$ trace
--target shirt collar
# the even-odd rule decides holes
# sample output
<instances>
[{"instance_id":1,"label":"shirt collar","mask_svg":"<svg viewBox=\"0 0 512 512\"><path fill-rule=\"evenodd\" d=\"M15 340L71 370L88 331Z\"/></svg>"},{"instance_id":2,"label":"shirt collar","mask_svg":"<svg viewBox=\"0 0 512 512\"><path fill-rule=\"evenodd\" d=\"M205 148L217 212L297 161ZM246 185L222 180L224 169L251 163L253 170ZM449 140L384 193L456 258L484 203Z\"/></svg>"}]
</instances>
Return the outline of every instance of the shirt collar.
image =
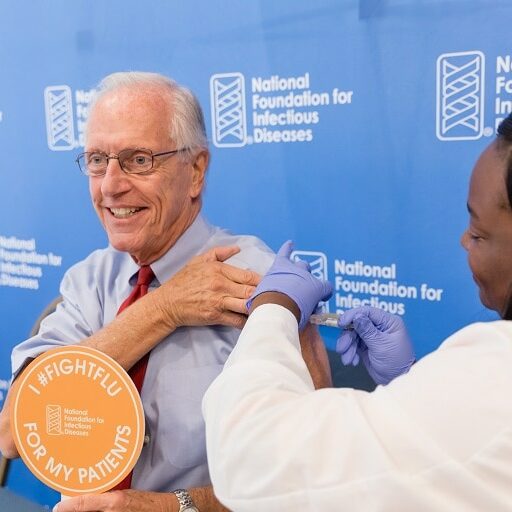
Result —
<instances>
[{"instance_id":1,"label":"shirt collar","mask_svg":"<svg viewBox=\"0 0 512 512\"><path fill-rule=\"evenodd\" d=\"M213 233L214 229L204 218L200 213L193 222L170 249L162 257L151 264L151 267L160 285L169 279L177 272L186 265L191 258L200 253ZM126 252L127 262L127 266L126 270L129 282L132 287L135 283L135 276L140 268Z\"/></svg>"},{"instance_id":2,"label":"shirt collar","mask_svg":"<svg viewBox=\"0 0 512 512\"><path fill-rule=\"evenodd\" d=\"M211 236L214 228L199 214L193 222L170 249L158 260L152 263L151 267L160 284L166 281L187 264L190 259L194 256L201 253L202 250Z\"/></svg>"}]
</instances>

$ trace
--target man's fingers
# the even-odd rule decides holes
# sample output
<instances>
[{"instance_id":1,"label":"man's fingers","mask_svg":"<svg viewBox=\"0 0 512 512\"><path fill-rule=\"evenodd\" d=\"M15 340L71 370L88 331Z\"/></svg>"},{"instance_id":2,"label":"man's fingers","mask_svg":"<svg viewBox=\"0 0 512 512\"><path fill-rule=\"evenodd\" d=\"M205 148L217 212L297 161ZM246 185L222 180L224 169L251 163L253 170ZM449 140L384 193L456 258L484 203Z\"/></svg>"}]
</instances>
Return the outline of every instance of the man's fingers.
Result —
<instances>
[{"instance_id":1,"label":"man's fingers","mask_svg":"<svg viewBox=\"0 0 512 512\"><path fill-rule=\"evenodd\" d=\"M187 265L187 268L194 272L211 273L219 273L223 276L234 282L253 286L257 286L261 280L261 276L257 273L253 271L233 266L222 262L241 251L238 246L226 246L224 247L216 247L201 255L192 258Z\"/></svg>"},{"instance_id":2,"label":"man's fingers","mask_svg":"<svg viewBox=\"0 0 512 512\"><path fill-rule=\"evenodd\" d=\"M220 261L218 259L239 252L239 247L217 247L191 261L175 276L170 281L173 300L171 306L174 323L179 326L194 325L227 325L240 328L244 325L247 313L246 302L254 292L261 279L260 275L252 270L239 268ZM228 312L236 316L223 316Z\"/></svg>"},{"instance_id":3,"label":"man's fingers","mask_svg":"<svg viewBox=\"0 0 512 512\"><path fill-rule=\"evenodd\" d=\"M222 262L226 260L236 254L240 252L240 248L237 246L219 246L211 249L195 258L199 263L199 261L206 262L218 261Z\"/></svg>"},{"instance_id":4,"label":"man's fingers","mask_svg":"<svg viewBox=\"0 0 512 512\"><path fill-rule=\"evenodd\" d=\"M238 283L223 275L214 275L207 278L205 277L203 286L199 288L199 293L196 292L195 300L189 302L199 301L202 302L206 305L213 305L226 297L230 297L247 300L252 295L256 288L254 285Z\"/></svg>"},{"instance_id":5,"label":"man's fingers","mask_svg":"<svg viewBox=\"0 0 512 512\"><path fill-rule=\"evenodd\" d=\"M240 314L247 315L247 310L246 306L247 298L224 297L223 301L221 306L222 312L232 312Z\"/></svg>"},{"instance_id":6,"label":"man's fingers","mask_svg":"<svg viewBox=\"0 0 512 512\"><path fill-rule=\"evenodd\" d=\"M235 313L228 311L221 316L219 323L221 325L232 327L239 329L243 328L247 320L247 315L245 314Z\"/></svg>"},{"instance_id":7,"label":"man's fingers","mask_svg":"<svg viewBox=\"0 0 512 512\"><path fill-rule=\"evenodd\" d=\"M221 273L230 280L237 283L253 286L257 286L261 280L261 275L255 272L248 269L241 269L228 264L223 264L220 268Z\"/></svg>"},{"instance_id":8,"label":"man's fingers","mask_svg":"<svg viewBox=\"0 0 512 512\"><path fill-rule=\"evenodd\" d=\"M83 495L67 499L63 501L54 507L53 512L97 512L106 510L110 504L109 494L105 493L104 495Z\"/></svg>"}]
</instances>

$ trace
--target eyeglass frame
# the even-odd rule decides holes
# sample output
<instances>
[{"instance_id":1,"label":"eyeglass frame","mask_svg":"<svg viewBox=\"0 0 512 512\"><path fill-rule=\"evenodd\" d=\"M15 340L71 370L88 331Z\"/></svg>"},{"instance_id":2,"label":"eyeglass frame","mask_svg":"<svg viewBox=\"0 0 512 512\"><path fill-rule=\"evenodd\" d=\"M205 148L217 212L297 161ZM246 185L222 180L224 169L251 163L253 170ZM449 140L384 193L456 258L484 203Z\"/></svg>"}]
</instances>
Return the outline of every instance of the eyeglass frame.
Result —
<instances>
[{"instance_id":1,"label":"eyeglass frame","mask_svg":"<svg viewBox=\"0 0 512 512\"><path fill-rule=\"evenodd\" d=\"M83 175L91 177L100 177L105 175L108 168L109 160L113 159L117 159L120 167L123 172L128 175L138 175L152 172L154 168L154 158L160 156L168 155L170 156L187 150L190 148L185 147L179 149L157 153L156 154L151 150L147 148L126 148L122 150L117 154L110 154L100 151L89 151L81 153L74 159ZM126 151L145 151L151 155L151 166L149 169L138 172L131 172L124 169L119 159L120 154ZM91 174L82 168L80 164L80 159L89 153L97 153L105 156L107 160L104 173L99 174Z\"/></svg>"}]
</instances>

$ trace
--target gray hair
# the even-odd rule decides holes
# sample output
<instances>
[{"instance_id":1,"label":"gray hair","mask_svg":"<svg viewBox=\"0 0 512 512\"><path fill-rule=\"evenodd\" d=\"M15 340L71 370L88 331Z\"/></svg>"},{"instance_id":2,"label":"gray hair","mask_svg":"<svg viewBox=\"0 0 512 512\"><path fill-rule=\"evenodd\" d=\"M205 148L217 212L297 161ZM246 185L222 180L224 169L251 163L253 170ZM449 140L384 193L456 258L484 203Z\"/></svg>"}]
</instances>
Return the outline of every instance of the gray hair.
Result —
<instances>
[{"instance_id":1,"label":"gray hair","mask_svg":"<svg viewBox=\"0 0 512 512\"><path fill-rule=\"evenodd\" d=\"M108 93L123 88L130 88L159 87L164 92L168 93L169 103L172 113L169 131L170 136L176 143L179 148L187 148L188 157L198 150L208 150L208 144L203 113L200 105L194 94L187 88L179 84L175 81L163 75L156 73L132 71L112 73L101 80L90 103L89 110L91 112L98 100Z\"/></svg>"}]
</instances>

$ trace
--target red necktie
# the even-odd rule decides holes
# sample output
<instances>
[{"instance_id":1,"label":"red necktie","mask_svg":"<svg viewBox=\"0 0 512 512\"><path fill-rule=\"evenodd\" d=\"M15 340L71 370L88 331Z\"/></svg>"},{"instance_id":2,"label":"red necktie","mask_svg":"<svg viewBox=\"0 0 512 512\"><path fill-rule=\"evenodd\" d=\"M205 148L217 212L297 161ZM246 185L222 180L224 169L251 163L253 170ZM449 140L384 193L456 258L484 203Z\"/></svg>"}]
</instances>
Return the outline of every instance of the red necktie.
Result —
<instances>
[{"instance_id":1,"label":"red necktie","mask_svg":"<svg viewBox=\"0 0 512 512\"><path fill-rule=\"evenodd\" d=\"M148 288L150 284L155 276L150 266L142 266L139 270L136 284L132 291L119 308L118 315L125 309L148 292ZM149 352L136 362L128 372L140 394L149 358ZM132 471L119 483L111 490L116 490L129 489L131 485Z\"/></svg>"}]
</instances>

